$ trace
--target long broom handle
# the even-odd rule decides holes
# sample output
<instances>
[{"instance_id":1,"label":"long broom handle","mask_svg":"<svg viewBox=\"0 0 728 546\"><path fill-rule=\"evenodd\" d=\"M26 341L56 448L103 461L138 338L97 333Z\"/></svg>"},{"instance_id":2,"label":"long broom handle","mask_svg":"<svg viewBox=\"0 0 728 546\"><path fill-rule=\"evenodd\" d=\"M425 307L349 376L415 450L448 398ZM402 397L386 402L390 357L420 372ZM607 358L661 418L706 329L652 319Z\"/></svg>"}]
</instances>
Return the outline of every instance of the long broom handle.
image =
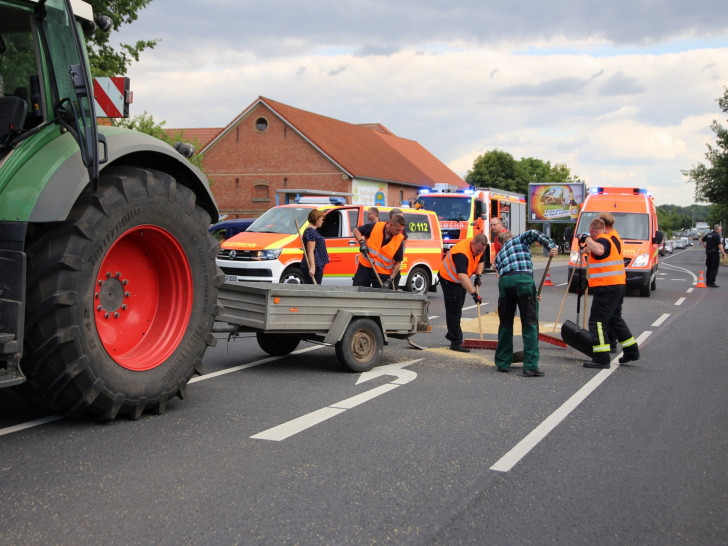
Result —
<instances>
[{"instance_id":1,"label":"long broom handle","mask_svg":"<svg viewBox=\"0 0 728 546\"><path fill-rule=\"evenodd\" d=\"M303 253L309 268L309 275L311 269L311 265L310 261L302 235L300 231L300 228L297 220L294 220L301 245L302 245ZM312 279L315 286L317 283L315 277L312 275L310 275Z\"/></svg>"},{"instance_id":2,"label":"long broom handle","mask_svg":"<svg viewBox=\"0 0 728 546\"><path fill-rule=\"evenodd\" d=\"M547 276L549 271L551 262L553 257L549 255L549 258L546 265L544 273L540 282L538 290L537 295L540 296Z\"/></svg>"},{"instance_id":3,"label":"long broom handle","mask_svg":"<svg viewBox=\"0 0 728 546\"><path fill-rule=\"evenodd\" d=\"M584 306L583 329L587 329L587 318L588 296L588 290L589 286L588 283L589 279L588 260L588 256L585 256L586 264L586 279L587 283L585 291Z\"/></svg>"},{"instance_id":4,"label":"long broom handle","mask_svg":"<svg viewBox=\"0 0 728 546\"><path fill-rule=\"evenodd\" d=\"M477 306L478 320L479 332L480 340L483 340L483 333L482 329L481 316L480 303L478 303ZM479 294L479 287L477 286L475 287L476 291L476 294L480 295Z\"/></svg>"},{"instance_id":5,"label":"long broom handle","mask_svg":"<svg viewBox=\"0 0 728 546\"><path fill-rule=\"evenodd\" d=\"M565 302L575 273L577 268L574 268L567 284L566 290L558 313L556 319L553 326L552 332L553 334L556 330L557 325L564 307Z\"/></svg>"}]
</instances>

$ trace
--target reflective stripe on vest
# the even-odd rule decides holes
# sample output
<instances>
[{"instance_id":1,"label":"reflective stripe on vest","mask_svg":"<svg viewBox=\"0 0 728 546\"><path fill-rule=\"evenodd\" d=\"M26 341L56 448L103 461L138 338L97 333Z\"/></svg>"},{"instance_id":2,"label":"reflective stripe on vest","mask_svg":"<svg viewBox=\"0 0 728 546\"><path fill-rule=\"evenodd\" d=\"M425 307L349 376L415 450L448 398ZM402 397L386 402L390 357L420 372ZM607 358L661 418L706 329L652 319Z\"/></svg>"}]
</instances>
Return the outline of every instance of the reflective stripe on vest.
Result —
<instances>
[{"instance_id":1,"label":"reflective stripe on vest","mask_svg":"<svg viewBox=\"0 0 728 546\"><path fill-rule=\"evenodd\" d=\"M391 238L386 245L382 245L384 234L384 228L387 222L377 222L373 228L367 240L367 247L371 261L376 271L381 274L390 274L394 264L394 257L401 244L405 236L401 233ZM358 263L366 267L371 268L372 264L362 255Z\"/></svg>"},{"instance_id":2,"label":"reflective stripe on vest","mask_svg":"<svg viewBox=\"0 0 728 546\"><path fill-rule=\"evenodd\" d=\"M466 239L461 241L451 248L443 262L440 272L441 277L451 282L458 283L462 283L457 273L456 267L453 260L453 255L460 253L465 255L468 260L467 274L469 278L475 271L481 255L476 257L472 255L470 243L472 239Z\"/></svg>"},{"instance_id":3,"label":"reflective stripe on vest","mask_svg":"<svg viewBox=\"0 0 728 546\"><path fill-rule=\"evenodd\" d=\"M589 285L590 287L626 284L626 277L623 257L621 251L622 244L617 232L613 230L608 234L604 234L611 239L610 250L610 254L602 260L596 260L592 254L588 264Z\"/></svg>"}]
</instances>

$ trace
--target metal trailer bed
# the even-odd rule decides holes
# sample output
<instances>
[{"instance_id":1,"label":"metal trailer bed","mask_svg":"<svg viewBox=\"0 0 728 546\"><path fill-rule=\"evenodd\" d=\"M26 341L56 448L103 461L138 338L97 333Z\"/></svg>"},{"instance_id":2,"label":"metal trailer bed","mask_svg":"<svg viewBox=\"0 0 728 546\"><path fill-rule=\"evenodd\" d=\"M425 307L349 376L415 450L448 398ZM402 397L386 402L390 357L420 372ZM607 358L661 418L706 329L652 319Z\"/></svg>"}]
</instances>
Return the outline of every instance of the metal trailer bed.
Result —
<instances>
[{"instance_id":1,"label":"metal trailer bed","mask_svg":"<svg viewBox=\"0 0 728 546\"><path fill-rule=\"evenodd\" d=\"M278 356L288 354L296 348L301 340L309 340L334 345L338 360L351 371L360 372L369 370L380 362L383 349L389 338L406 339L413 347L420 348L408 338L419 332L429 332L428 313L428 302L425 294L357 287L243 282L227 282L219 289L218 302L222 308L216 319L233 326L215 331L243 332L255 332L260 347L269 354Z\"/></svg>"}]
</instances>

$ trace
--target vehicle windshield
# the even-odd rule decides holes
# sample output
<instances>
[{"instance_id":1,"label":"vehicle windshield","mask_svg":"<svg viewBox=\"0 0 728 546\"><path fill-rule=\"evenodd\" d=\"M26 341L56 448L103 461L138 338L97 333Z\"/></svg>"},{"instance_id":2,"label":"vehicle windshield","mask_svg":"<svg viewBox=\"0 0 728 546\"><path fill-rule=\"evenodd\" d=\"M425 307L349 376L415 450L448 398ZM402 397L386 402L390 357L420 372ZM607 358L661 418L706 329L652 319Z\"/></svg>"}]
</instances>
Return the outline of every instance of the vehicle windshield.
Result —
<instances>
[{"instance_id":1,"label":"vehicle windshield","mask_svg":"<svg viewBox=\"0 0 728 546\"><path fill-rule=\"evenodd\" d=\"M647 214L633 213L627 213L611 212L615 219L614 227L622 240L649 240L649 218ZM600 212L583 212L580 217L579 223L575 234L589 233L589 226L592 220L599 217Z\"/></svg>"},{"instance_id":2,"label":"vehicle windshield","mask_svg":"<svg viewBox=\"0 0 728 546\"><path fill-rule=\"evenodd\" d=\"M423 204L422 208L433 211L437 214L439 221L467 221L470 216L471 203L472 199L468 196L456 197L451 196L427 195L423 195L418 198L418 202Z\"/></svg>"},{"instance_id":3,"label":"vehicle windshield","mask_svg":"<svg viewBox=\"0 0 728 546\"><path fill-rule=\"evenodd\" d=\"M296 234L296 220L298 223L298 227L302 227L307 220L308 216L312 209L311 207L275 207L268 210L247 228L246 232L289 234Z\"/></svg>"}]
</instances>

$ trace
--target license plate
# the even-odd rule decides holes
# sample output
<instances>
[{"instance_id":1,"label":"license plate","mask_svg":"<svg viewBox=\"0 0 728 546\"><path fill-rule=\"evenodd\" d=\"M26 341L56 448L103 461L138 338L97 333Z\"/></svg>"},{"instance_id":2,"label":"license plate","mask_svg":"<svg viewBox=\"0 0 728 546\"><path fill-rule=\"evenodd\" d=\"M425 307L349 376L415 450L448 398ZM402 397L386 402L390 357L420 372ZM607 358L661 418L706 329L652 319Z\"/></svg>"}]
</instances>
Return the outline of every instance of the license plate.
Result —
<instances>
[{"instance_id":1,"label":"license plate","mask_svg":"<svg viewBox=\"0 0 728 546\"><path fill-rule=\"evenodd\" d=\"M228 282L236 282L238 281L238 277L234 275L225 275L225 280Z\"/></svg>"}]
</instances>

